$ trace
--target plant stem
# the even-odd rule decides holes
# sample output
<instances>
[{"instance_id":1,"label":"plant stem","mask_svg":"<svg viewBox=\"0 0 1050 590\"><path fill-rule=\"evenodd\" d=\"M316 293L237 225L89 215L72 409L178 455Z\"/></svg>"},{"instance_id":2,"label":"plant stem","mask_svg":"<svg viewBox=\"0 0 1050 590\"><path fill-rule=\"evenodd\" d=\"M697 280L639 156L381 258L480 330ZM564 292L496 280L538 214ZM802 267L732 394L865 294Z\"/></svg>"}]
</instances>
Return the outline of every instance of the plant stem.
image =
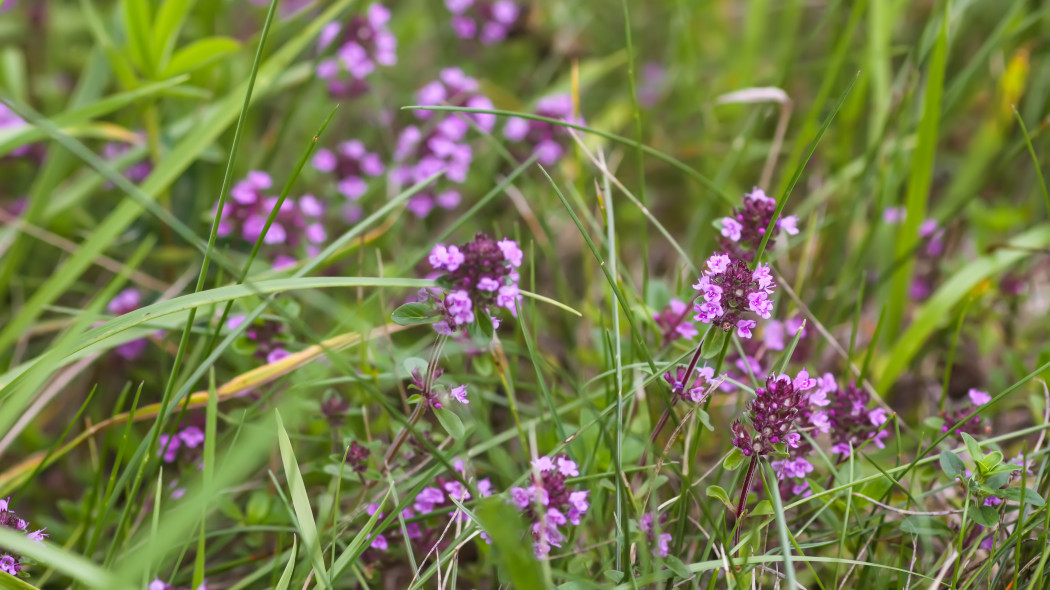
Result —
<instances>
[{"instance_id":1,"label":"plant stem","mask_svg":"<svg viewBox=\"0 0 1050 590\"><path fill-rule=\"evenodd\" d=\"M750 488L752 484L758 463L758 455L753 453L740 491L739 500L736 509L736 525L733 546L739 544L740 530L742 525L744 510L745 510Z\"/></svg>"}]
</instances>

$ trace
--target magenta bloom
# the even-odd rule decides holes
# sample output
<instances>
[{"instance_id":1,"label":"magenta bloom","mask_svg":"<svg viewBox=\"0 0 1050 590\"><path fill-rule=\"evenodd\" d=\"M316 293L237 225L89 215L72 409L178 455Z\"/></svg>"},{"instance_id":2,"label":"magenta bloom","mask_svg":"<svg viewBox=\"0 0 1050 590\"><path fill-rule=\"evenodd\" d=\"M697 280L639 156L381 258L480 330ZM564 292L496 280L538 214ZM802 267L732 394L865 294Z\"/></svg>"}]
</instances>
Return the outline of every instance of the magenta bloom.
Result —
<instances>
[{"instance_id":1,"label":"magenta bloom","mask_svg":"<svg viewBox=\"0 0 1050 590\"><path fill-rule=\"evenodd\" d=\"M205 436L202 430L195 426L189 426L177 432L173 437L163 433L158 439L159 445L158 453L163 457L164 461L170 463L175 462L179 455L180 448L195 449L203 444Z\"/></svg>"},{"instance_id":2,"label":"magenta bloom","mask_svg":"<svg viewBox=\"0 0 1050 590\"><path fill-rule=\"evenodd\" d=\"M49 535L42 529L30 532L28 522L20 517L10 509L10 497L0 501L0 526L8 528L25 534L31 540L42 543ZM19 556L0 550L0 571L17 577L24 567L24 560Z\"/></svg>"},{"instance_id":3,"label":"magenta bloom","mask_svg":"<svg viewBox=\"0 0 1050 590\"><path fill-rule=\"evenodd\" d=\"M754 255L760 245L769 224L772 220L776 207L775 199L767 196L762 189L755 188L751 193L745 194L741 206L733 210L732 214L721 219L721 248L731 254L749 263L753 261ZM778 217L768 244L770 248L781 229L789 235L798 235L797 218L793 216Z\"/></svg>"},{"instance_id":4,"label":"magenta bloom","mask_svg":"<svg viewBox=\"0 0 1050 590\"><path fill-rule=\"evenodd\" d=\"M688 307L686 303L674 297L661 312L653 314L653 318L662 331L664 345L679 338L690 339L697 337L698 333L687 313Z\"/></svg>"},{"instance_id":5,"label":"magenta bloom","mask_svg":"<svg viewBox=\"0 0 1050 590\"><path fill-rule=\"evenodd\" d=\"M521 297L518 288L519 274L517 270L523 262L523 254L517 242L505 238L497 242L480 231L472 241L459 246L438 244L432 250L428 258L433 269L445 272L439 280L448 287L448 292L421 290L418 297L422 301L433 301L439 305L444 319L434 326L439 333L449 334L461 327L472 323L480 312L493 315L497 308L506 308L516 317L517 304Z\"/></svg>"},{"instance_id":6,"label":"magenta bloom","mask_svg":"<svg viewBox=\"0 0 1050 590\"><path fill-rule=\"evenodd\" d=\"M117 294L107 305L107 311L115 316L119 316L141 308L142 295L136 288L128 288ZM145 338L139 338L117 346L114 351L119 357L129 361L137 359L145 352L149 341Z\"/></svg>"},{"instance_id":7,"label":"magenta bloom","mask_svg":"<svg viewBox=\"0 0 1050 590\"><path fill-rule=\"evenodd\" d=\"M504 129L504 135L509 141L523 142L530 146L532 154L537 155L539 163L545 166L553 165L561 158L570 139L565 127L542 121L513 117L508 120ZM536 107L536 115L580 125L585 124L582 119L573 115L574 108L571 96L567 93L545 97L539 100Z\"/></svg>"},{"instance_id":8,"label":"magenta bloom","mask_svg":"<svg viewBox=\"0 0 1050 590\"><path fill-rule=\"evenodd\" d=\"M757 322L743 317L748 311L766 319L770 318L774 302L769 298L776 286L770 274L768 265L760 265L753 272L743 260L733 258L725 254L715 254L708 259L707 268L693 288L703 293L703 301L694 305L696 320L721 327L724 332L736 327L741 337L750 338L752 329Z\"/></svg>"},{"instance_id":9,"label":"magenta bloom","mask_svg":"<svg viewBox=\"0 0 1050 590\"><path fill-rule=\"evenodd\" d=\"M453 15L451 26L457 37L464 39L476 39L487 46L504 40L518 21L522 11L518 4L510 0L445 0L445 5Z\"/></svg>"},{"instance_id":10,"label":"magenta bloom","mask_svg":"<svg viewBox=\"0 0 1050 590\"><path fill-rule=\"evenodd\" d=\"M816 381L810 378L804 369L794 380L785 375L776 376L772 373L767 377L765 387L757 388L755 397L747 403L747 415L750 421L750 426L738 420L732 424L731 429L734 436L733 444L742 451L745 456L758 455L762 457L774 453L774 445L783 444L786 448L799 446L801 437L796 430L799 413L808 403L808 396L805 392L815 386Z\"/></svg>"},{"instance_id":11,"label":"magenta bloom","mask_svg":"<svg viewBox=\"0 0 1050 590\"><path fill-rule=\"evenodd\" d=\"M533 523L531 528L534 540L534 551L540 559L548 557L552 547L560 547L566 538L561 528L567 525L578 526L589 507L588 496L590 491L571 491L566 484L566 477L575 477L579 475L577 464L564 455L552 458L546 456L535 459L532 463L534 470L539 473L539 478L526 487L512 487L509 491L512 503L524 513Z\"/></svg>"},{"instance_id":12,"label":"magenta bloom","mask_svg":"<svg viewBox=\"0 0 1050 590\"><path fill-rule=\"evenodd\" d=\"M351 140L339 144L334 152L324 148L318 151L313 160L313 167L321 172L334 174L337 178L337 189L340 194L353 201L357 200L366 193L368 187L366 177L374 178L382 175L385 169L383 162L377 154L367 151L363 143L356 140Z\"/></svg>"},{"instance_id":13,"label":"magenta bloom","mask_svg":"<svg viewBox=\"0 0 1050 590\"><path fill-rule=\"evenodd\" d=\"M639 528L646 536L649 543L652 547L652 551L653 555L661 558L666 558L669 554L669 544L672 539L672 535L666 532L662 532L658 534L654 525L654 519L651 513L646 513L639 521ZM664 514L660 519L661 525L665 518Z\"/></svg>"},{"instance_id":14,"label":"magenta bloom","mask_svg":"<svg viewBox=\"0 0 1050 590\"><path fill-rule=\"evenodd\" d=\"M335 57L323 60L317 66L317 77L328 81L329 93L335 97L353 97L363 95L369 89L366 79L380 66L394 66L397 62L397 40L387 27L391 12L381 4L375 3L368 7L366 14L353 16L345 25L330 23L322 30L319 41L319 47L322 51L334 44L336 48Z\"/></svg>"}]
</instances>

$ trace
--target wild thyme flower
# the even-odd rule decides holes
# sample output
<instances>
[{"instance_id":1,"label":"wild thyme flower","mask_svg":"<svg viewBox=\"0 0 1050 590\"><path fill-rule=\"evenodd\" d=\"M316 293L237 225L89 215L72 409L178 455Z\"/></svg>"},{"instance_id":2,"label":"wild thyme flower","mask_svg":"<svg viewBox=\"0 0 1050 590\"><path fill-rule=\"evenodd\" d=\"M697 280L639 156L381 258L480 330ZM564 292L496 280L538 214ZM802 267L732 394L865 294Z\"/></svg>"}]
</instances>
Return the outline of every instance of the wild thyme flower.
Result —
<instances>
[{"instance_id":1,"label":"wild thyme flower","mask_svg":"<svg viewBox=\"0 0 1050 590\"><path fill-rule=\"evenodd\" d=\"M163 457L164 461L170 463L175 462L178 457L180 449L195 449L203 444L205 436L201 429L195 426L189 426L180 430L173 436L166 434L161 434L158 440L159 444L158 454Z\"/></svg>"},{"instance_id":2,"label":"wild thyme flower","mask_svg":"<svg viewBox=\"0 0 1050 590\"><path fill-rule=\"evenodd\" d=\"M152 171L152 164L148 158L143 158L137 162L133 162L124 166L123 171L126 178L132 182L137 184L146 179ZM132 149L135 144L123 142L107 142L103 147L103 157L108 161L113 161L118 159ZM139 139L137 143L141 144L145 143L145 135L138 133ZM106 188L112 188L112 184L107 181Z\"/></svg>"},{"instance_id":3,"label":"wild thyme flower","mask_svg":"<svg viewBox=\"0 0 1050 590\"><path fill-rule=\"evenodd\" d=\"M366 80L379 66L392 66L397 64L397 40L387 27L391 12L382 4L372 3L364 15L353 16L345 25L330 23L323 28L319 40L319 49L324 50L333 44L337 46L335 58L324 59L317 66L317 77L328 81L328 90L332 96L345 98L359 96L367 92L369 87Z\"/></svg>"},{"instance_id":4,"label":"wild thyme flower","mask_svg":"<svg viewBox=\"0 0 1050 590\"><path fill-rule=\"evenodd\" d=\"M687 312L688 308L686 303L674 297L659 313L653 314L653 318L660 329L663 336L662 340L665 345L679 338L690 340L697 336L698 332Z\"/></svg>"},{"instance_id":5,"label":"wild thyme flower","mask_svg":"<svg viewBox=\"0 0 1050 590\"><path fill-rule=\"evenodd\" d=\"M435 188L427 187L409 198L407 209L417 217L424 218L435 208L453 209L461 202L461 196L458 190L448 187L448 183L459 184L466 180L473 158L472 147L461 138L453 139L446 136L438 129L431 129L425 136L419 127L409 126L400 133L394 155L395 165L391 172L391 179L403 186L409 186L424 181L436 173L443 172L443 176L434 183Z\"/></svg>"},{"instance_id":6,"label":"wild thyme flower","mask_svg":"<svg viewBox=\"0 0 1050 590\"><path fill-rule=\"evenodd\" d=\"M290 354L286 349L286 337L284 333L284 325L276 321L261 318L257 318L250 326L246 328L239 343L242 349L253 350L253 357L273 363L285 358ZM227 330L233 330L243 323L247 318L243 315L235 315L228 318L226 325Z\"/></svg>"},{"instance_id":7,"label":"wild thyme flower","mask_svg":"<svg viewBox=\"0 0 1050 590\"><path fill-rule=\"evenodd\" d=\"M775 445L782 444L787 448L797 448L801 440L801 435L796 431L799 412L808 402L808 396L805 392L815 386L816 381L810 378L806 371L802 370L794 380L785 375L776 376L772 373L766 378L765 387L757 388L755 397L747 403L747 415L751 424L747 425L738 420L732 424L733 444L742 451L745 456L766 456L775 452Z\"/></svg>"},{"instance_id":8,"label":"wild thyme flower","mask_svg":"<svg viewBox=\"0 0 1050 590\"><path fill-rule=\"evenodd\" d=\"M416 97L420 105L443 105L490 110L494 108L491 100L480 92L480 85L476 79L468 76L459 68L446 68L440 72L439 78L430 82L419 90ZM496 122L496 116L488 113L473 113L439 112L423 109L414 111L416 117L423 120L439 119L436 126L441 137L454 141L462 140L470 129L471 122L479 127L485 133L491 132Z\"/></svg>"},{"instance_id":9,"label":"wild thyme flower","mask_svg":"<svg viewBox=\"0 0 1050 590\"><path fill-rule=\"evenodd\" d=\"M312 195L304 195L298 199L286 198L263 238L263 243L269 246L268 253L272 255L275 269L285 268L295 263L301 248L311 257L320 252L318 245L328 239L322 220L326 210L321 202ZM222 211L217 231L219 237L238 235L249 244L254 244L262 234L267 220L279 201L278 196L267 196L262 192L272 188L272 178L265 172L253 171L234 186Z\"/></svg>"},{"instance_id":10,"label":"wild thyme flower","mask_svg":"<svg viewBox=\"0 0 1050 590\"><path fill-rule=\"evenodd\" d=\"M367 151L363 143L357 140L350 140L339 144L334 151L326 149L319 149L313 159L312 164L316 170L326 173L334 173L337 178L337 189L340 194L353 201L357 200L367 192L367 182L364 177L377 177L383 174L385 169L383 162L378 154Z\"/></svg>"},{"instance_id":11,"label":"wild thyme flower","mask_svg":"<svg viewBox=\"0 0 1050 590\"><path fill-rule=\"evenodd\" d=\"M666 558L669 554L669 544L672 539L672 535L666 532L662 532L658 534L654 525L654 519L651 513L646 513L639 521L639 529L646 535L648 543L652 546L652 551L653 555L661 558ZM660 524L666 519L666 515L661 515Z\"/></svg>"},{"instance_id":12,"label":"wild thyme flower","mask_svg":"<svg viewBox=\"0 0 1050 590\"><path fill-rule=\"evenodd\" d=\"M537 557L542 558L548 557L552 546L559 548L566 538L560 527L567 525L578 526L589 507L588 499L589 491L571 491L566 485L566 478L579 476L577 464L564 455L554 457L544 456L531 461L534 471L538 476L526 487L512 487L509 492L512 503L521 510L532 523L531 529L534 540L534 550Z\"/></svg>"},{"instance_id":13,"label":"wild thyme flower","mask_svg":"<svg viewBox=\"0 0 1050 590\"><path fill-rule=\"evenodd\" d=\"M776 287L767 265L759 265L753 272L743 260L724 254L715 254L708 259L707 268L693 288L703 294L703 302L695 303L696 320L717 326L727 332L735 327L742 338L751 338L751 329L756 326L756 321L742 317L749 311L765 319L770 318L773 307L773 300L769 299Z\"/></svg>"},{"instance_id":14,"label":"wild thyme flower","mask_svg":"<svg viewBox=\"0 0 1050 590\"><path fill-rule=\"evenodd\" d=\"M0 103L0 130L18 128L27 125L25 120L8 107L6 104ZM24 145L11 151L8 155L11 157L19 157L28 155L31 150L31 145Z\"/></svg>"},{"instance_id":15,"label":"wild thyme flower","mask_svg":"<svg viewBox=\"0 0 1050 590\"><path fill-rule=\"evenodd\" d=\"M411 370L409 388L418 390L421 396L428 405L435 409L442 409L445 401L450 399L462 404L469 404L467 385L461 385L453 387L442 383L436 383L445 371L440 367L435 367L429 388L423 373L418 369Z\"/></svg>"},{"instance_id":16,"label":"wild thyme flower","mask_svg":"<svg viewBox=\"0 0 1050 590\"><path fill-rule=\"evenodd\" d=\"M524 142L530 146L532 154L536 155L539 163L545 166L551 166L561 158L570 139L568 132L565 127L544 121L513 117L507 120L504 130L504 135L509 141ZM536 104L535 115L581 125L585 124L582 118L573 116L574 108L572 98L570 94L559 94L542 98Z\"/></svg>"},{"instance_id":17,"label":"wild thyme flower","mask_svg":"<svg viewBox=\"0 0 1050 590\"><path fill-rule=\"evenodd\" d=\"M832 451L842 456L849 456L852 449L869 440L880 449L885 447L883 440L889 436L889 430L880 428L888 419L886 412L882 407L868 408L871 398L867 391L852 383L843 389L835 388L828 397L825 413L827 417L827 426L833 444ZM818 428L824 426L824 421L817 417L814 423ZM824 392L825 387L824 379L831 376L827 375L822 380L819 392Z\"/></svg>"},{"instance_id":18,"label":"wild thyme flower","mask_svg":"<svg viewBox=\"0 0 1050 590\"><path fill-rule=\"evenodd\" d=\"M352 471L358 473L362 473L367 470L367 463L371 453L370 449L361 445L356 441L352 441L346 452L345 462L351 467Z\"/></svg>"},{"instance_id":19,"label":"wild thyme flower","mask_svg":"<svg viewBox=\"0 0 1050 590\"><path fill-rule=\"evenodd\" d=\"M45 533L46 527L29 533L29 523L25 520L20 518L15 512L10 509L10 496L9 498L0 501L0 525L13 530L25 533L30 540L42 543L49 535ZM19 556L0 548L0 571L17 577L24 567L24 560Z\"/></svg>"},{"instance_id":20,"label":"wild thyme flower","mask_svg":"<svg viewBox=\"0 0 1050 590\"><path fill-rule=\"evenodd\" d=\"M744 195L742 205L734 210L730 216L721 219L722 249L747 262L752 262L755 254L773 217L776 207L775 199L767 196L762 189L756 188L751 192ZM796 216L785 216L778 219L769 238L768 247L771 247L780 230L790 235L796 235L798 232Z\"/></svg>"},{"instance_id":21,"label":"wild thyme flower","mask_svg":"<svg viewBox=\"0 0 1050 590\"><path fill-rule=\"evenodd\" d=\"M963 432L975 437L986 434L986 427L982 425L982 418L976 413L980 407L990 401L991 396L985 392L971 388L968 393L968 403L952 411L942 410L940 414L943 419L942 432L947 432L957 424L963 423L955 432L960 438Z\"/></svg>"},{"instance_id":22,"label":"wild thyme flower","mask_svg":"<svg viewBox=\"0 0 1050 590\"><path fill-rule=\"evenodd\" d=\"M142 296L140 291L134 288L128 288L117 294L107 305L107 312L115 316L123 315L142 307ZM117 355L126 360L133 360L142 355L148 344L148 338L139 338L117 346L114 351Z\"/></svg>"},{"instance_id":23,"label":"wild thyme flower","mask_svg":"<svg viewBox=\"0 0 1050 590\"><path fill-rule=\"evenodd\" d=\"M681 399L687 402L698 403L704 400L707 396L709 383L714 377L714 369L706 366L695 369L696 375L691 383L687 385L685 382L686 378L685 374L687 369L684 367L678 367L674 375L669 372L665 373L663 377L671 387L673 391L678 392Z\"/></svg>"},{"instance_id":24,"label":"wild thyme flower","mask_svg":"<svg viewBox=\"0 0 1050 590\"><path fill-rule=\"evenodd\" d=\"M491 45L505 39L518 20L521 13L519 5L511 0L445 0L445 5L453 15L452 22L452 27L456 35L462 39L475 39L486 45Z\"/></svg>"},{"instance_id":25,"label":"wild thyme flower","mask_svg":"<svg viewBox=\"0 0 1050 590\"><path fill-rule=\"evenodd\" d=\"M428 260L433 268L444 273L438 282L447 289L442 296L427 290L420 291L420 297L437 300L446 318L434 326L437 331L448 334L474 321L479 313L493 314L496 308L502 307L508 309L516 318L516 306L521 297L518 288L519 274L517 270L522 264L523 254L517 242L505 238L498 242L479 231L473 240L459 246L438 244L432 250Z\"/></svg>"}]
</instances>

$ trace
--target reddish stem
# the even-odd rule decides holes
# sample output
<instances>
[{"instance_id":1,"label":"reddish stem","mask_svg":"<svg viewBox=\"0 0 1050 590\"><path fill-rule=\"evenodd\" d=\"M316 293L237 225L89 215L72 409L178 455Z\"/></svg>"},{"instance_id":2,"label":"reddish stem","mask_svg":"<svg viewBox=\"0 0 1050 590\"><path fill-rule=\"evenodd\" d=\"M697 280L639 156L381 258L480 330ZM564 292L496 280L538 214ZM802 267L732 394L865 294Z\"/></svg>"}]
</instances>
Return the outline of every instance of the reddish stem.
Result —
<instances>
[{"instance_id":1,"label":"reddish stem","mask_svg":"<svg viewBox=\"0 0 1050 590\"><path fill-rule=\"evenodd\" d=\"M736 526L733 545L739 544L740 531L742 524L744 512L749 494L750 489L753 481L758 463L758 454L752 454L748 469L746 473L736 509Z\"/></svg>"}]
</instances>

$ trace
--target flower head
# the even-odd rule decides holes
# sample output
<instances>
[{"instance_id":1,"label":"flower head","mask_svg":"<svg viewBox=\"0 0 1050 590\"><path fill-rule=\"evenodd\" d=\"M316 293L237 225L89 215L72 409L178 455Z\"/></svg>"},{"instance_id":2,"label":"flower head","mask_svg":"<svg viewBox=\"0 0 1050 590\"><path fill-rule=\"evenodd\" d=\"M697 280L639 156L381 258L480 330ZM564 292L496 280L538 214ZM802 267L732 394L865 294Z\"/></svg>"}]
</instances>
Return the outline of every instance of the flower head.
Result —
<instances>
[{"instance_id":1,"label":"flower head","mask_svg":"<svg viewBox=\"0 0 1050 590\"><path fill-rule=\"evenodd\" d=\"M755 397L747 403L747 414L750 420L750 427L738 420L730 427L734 436L733 444L747 456L755 455L764 456L772 454L775 450L775 445L784 445L784 449L794 441L796 447L798 440L796 430L799 414L806 404L808 396L797 385L801 381L798 377L794 380L785 375L776 376L772 373L766 378L765 387L757 388Z\"/></svg>"},{"instance_id":2,"label":"flower head","mask_svg":"<svg viewBox=\"0 0 1050 590\"><path fill-rule=\"evenodd\" d=\"M10 507L10 497L4 500L0 500L0 526L5 527L24 534L31 540L41 542L49 536L43 528L32 532L29 531L29 523L17 515ZM0 571L17 577L24 567L24 560L18 555L0 550Z\"/></svg>"},{"instance_id":3,"label":"flower head","mask_svg":"<svg viewBox=\"0 0 1050 590\"><path fill-rule=\"evenodd\" d=\"M688 305L675 297L659 313L653 314L653 318L662 331L664 345L679 338L690 339L697 337L698 332L688 314Z\"/></svg>"},{"instance_id":4,"label":"flower head","mask_svg":"<svg viewBox=\"0 0 1050 590\"><path fill-rule=\"evenodd\" d=\"M368 186L366 179L380 176L384 173L385 167L379 155L375 153L367 151L363 143L357 140L350 140L339 144L335 150L319 149L312 161L314 168L321 172L334 174L338 180L336 187L339 193L352 201L356 201L367 192Z\"/></svg>"},{"instance_id":5,"label":"flower head","mask_svg":"<svg viewBox=\"0 0 1050 590\"><path fill-rule=\"evenodd\" d=\"M382 4L373 3L364 14L356 15L343 25L333 22L325 26L320 35L319 44L322 51L335 44L335 56L321 61L317 67L317 76L328 81L329 93L336 97L353 97L366 93L369 87L366 80L380 66L391 66L397 63L397 40L387 27L391 12Z\"/></svg>"},{"instance_id":6,"label":"flower head","mask_svg":"<svg viewBox=\"0 0 1050 590\"><path fill-rule=\"evenodd\" d=\"M426 299L435 299L439 301L444 319L439 329L453 331L474 321L479 313L491 314L499 307L505 308L515 315L520 296L517 285L519 276L517 269L522 263L522 252L516 241L505 239L498 242L479 231L473 240L459 246L438 244L434 247L429 257L429 261L434 270L445 271L439 282L449 287L443 295L427 291L420 293Z\"/></svg>"},{"instance_id":7,"label":"flower head","mask_svg":"<svg viewBox=\"0 0 1050 590\"><path fill-rule=\"evenodd\" d=\"M737 328L742 337L748 338L757 323L743 316L750 312L767 319L771 317L774 302L770 298L776 286L767 265L760 265L753 271L740 258L733 258L725 254L715 254L708 259L707 269L693 287L703 295L703 302L697 302L694 306L696 320L721 327L724 332Z\"/></svg>"},{"instance_id":8,"label":"flower head","mask_svg":"<svg viewBox=\"0 0 1050 590\"><path fill-rule=\"evenodd\" d=\"M452 29L460 39L476 39L486 46L504 40L518 21L522 11L518 4L510 0L445 0L445 5L452 14Z\"/></svg>"},{"instance_id":9,"label":"flower head","mask_svg":"<svg viewBox=\"0 0 1050 590\"><path fill-rule=\"evenodd\" d=\"M535 554L540 558L547 558L552 546L560 546L565 537L560 527L580 524L589 507L588 499L589 491L573 491L566 484L565 478L579 476L577 465L566 456L540 457L531 462L537 475L528 487L512 487L509 492L513 504L525 513L526 517L533 521L532 528Z\"/></svg>"},{"instance_id":10,"label":"flower head","mask_svg":"<svg viewBox=\"0 0 1050 590\"><path fill-rule=\"evenodd\" d=\"M745 194L741 206L733 210L732 214L721 219L721 247L731 254L748 262L752 262L776 210L776 201L766 195L762 189L756 188L751 193ZM793 216L785 216L778 219L772 230L767 247L772 247L773 241L781 230L790 235L798 235L797 218Z\"/></svg>"},{"instance_id":11,"label":"flower head","mask_svg":"<svg viewBox=\"0 0 1050 590\"><path fill-rule=\"evenodd\" d=\"M889 430L880 427L889 419L882 407L868 408L872 396L866 391L852 383L843 389L836 388L833 392L826 394L828 402L821 413L826 419L826 426L830 433L834 452L845 455L869 439L879 448L885 448L883 440L889 436ZM824 417L813 422L824 425ZM827 384L822 382L820 393Z\"/></svg>"},{"instance_id":12,"label":"flower head","mask_svg":"<svg viewBox=\"0 0 1050 590\"><path fill-rule=\"evenodd\" d=\"M565 127L545 121L513 117L508 120L504 129L504 135L510 141L526 143L541 165L550 166L556 163L564 153L570 137ZM579 125L585 124L582 118L574 116L574 106L570 94L559 94L542 98L536 104L536 115Z\"/></svg>"}]
</instances>

